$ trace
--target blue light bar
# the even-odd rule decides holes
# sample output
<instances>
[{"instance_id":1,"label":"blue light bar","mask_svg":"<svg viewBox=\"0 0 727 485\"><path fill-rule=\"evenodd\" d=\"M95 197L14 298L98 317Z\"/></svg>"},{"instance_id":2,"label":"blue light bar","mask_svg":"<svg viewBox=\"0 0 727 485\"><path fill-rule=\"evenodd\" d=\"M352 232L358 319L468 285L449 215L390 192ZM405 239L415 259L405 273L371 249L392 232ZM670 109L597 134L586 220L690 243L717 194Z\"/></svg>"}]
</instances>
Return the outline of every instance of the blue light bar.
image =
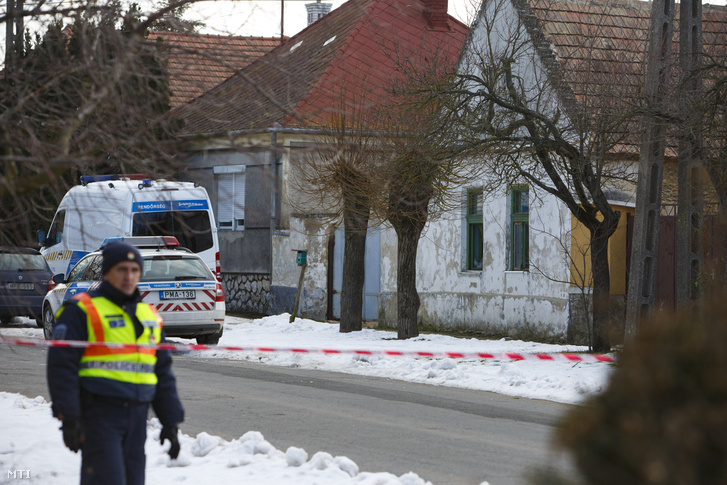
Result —
<instances>
[{"instance_id":1,"label":"blue light bar","mask_svg":"<svg viewBox=\"0 0 727 485\"><path fill-rule=\"evenodd\" d=\"M81 184L85 186L89 183L94 182L100 182L114 180L118 180L120 179L119 175L94 175L90 176L81 176L80 178Z\"/></svg>"},{"instance_id":2,"label":"blue light bar","mask_svg":"<svg viewBox=\"0 0 727 485\"><path fill-rule=\"evenodd\" d=\"M141 184L144 186L151 186L151 180L142 174L112 174L110 175L86 175L80 177L81 184L85 186L89 183L94 182L102 182L106 181L126 179L133 180L142 180Z\"/></svg>"}]
</instances>

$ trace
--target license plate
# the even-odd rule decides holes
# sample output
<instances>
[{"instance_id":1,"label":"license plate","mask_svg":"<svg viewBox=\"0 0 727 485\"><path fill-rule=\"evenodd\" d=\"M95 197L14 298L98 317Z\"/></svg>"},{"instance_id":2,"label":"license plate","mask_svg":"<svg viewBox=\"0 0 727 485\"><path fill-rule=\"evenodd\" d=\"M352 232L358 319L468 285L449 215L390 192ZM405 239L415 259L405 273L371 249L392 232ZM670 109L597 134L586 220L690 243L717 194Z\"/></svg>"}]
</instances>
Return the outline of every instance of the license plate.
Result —
<instances>
[{"instance_id":1,"label":"license plate","mask_svg":"<svg viewBox=\"0 0 727 485\"><path fill-rule=\"evenodd\" d=\"M35 286L33 283L19 283L9 282L11 283L7 283L7 288L11 290L34 290Z\"/></svg>"},{"instance_id":2,"label":"license plate","mask_svg":"<svg viewBox=\"0 0 727 485\"><path fill-rule=\"evenodd\" d=\"M167 300L194 299L196 296L196 292L193 290L171 290L167 291L160 291L160 299Z\"/></svg>"}]
</instances>

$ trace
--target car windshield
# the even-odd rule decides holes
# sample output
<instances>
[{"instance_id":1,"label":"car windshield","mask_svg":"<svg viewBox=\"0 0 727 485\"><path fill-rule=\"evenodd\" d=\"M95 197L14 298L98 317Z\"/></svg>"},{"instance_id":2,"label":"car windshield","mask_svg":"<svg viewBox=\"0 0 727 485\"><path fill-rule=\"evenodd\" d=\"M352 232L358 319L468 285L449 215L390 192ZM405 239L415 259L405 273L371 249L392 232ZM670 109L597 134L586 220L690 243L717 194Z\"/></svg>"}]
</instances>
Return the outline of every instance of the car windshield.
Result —
<instances>
[{"instance_id":1,"label":"car windshield","mask_svg":"<svg viewBox=\"0 0 727 485\"><path fill-rule=\"evenodd\" d=\"M144 267L141 281L173 281L203 279L215 279L208 267L200 260L202 259L178 256L154 256L156 257L144 260Z\"/></svg>"},{"instance_id":2,"label":"car windshield","mask_svg":"<svg viewBox=\"0 0 727 485\"><path fill-rule=\"evenodd\" d=\"M0 271L47 271L46 263L42 255L36 254L12 253L0 253Z\"/></svg>"}]
</instances>

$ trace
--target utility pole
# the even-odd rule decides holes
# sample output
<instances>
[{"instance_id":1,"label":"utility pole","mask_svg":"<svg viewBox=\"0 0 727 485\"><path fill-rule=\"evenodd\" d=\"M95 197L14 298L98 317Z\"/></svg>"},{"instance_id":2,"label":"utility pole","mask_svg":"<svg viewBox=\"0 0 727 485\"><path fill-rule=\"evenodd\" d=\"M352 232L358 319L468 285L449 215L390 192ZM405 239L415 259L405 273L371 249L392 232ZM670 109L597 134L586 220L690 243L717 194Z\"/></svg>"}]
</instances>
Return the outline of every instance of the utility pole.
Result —
<instances>
[{"instance_id":1,"label":"utility pole","mask_svg":"<svg viewBox=\"0 0 727 485\"><path fill-rule=\"evenodd\" d=\"M701 61L702 45L702 0L681 0L680 7L679 38L679 65L681 73L681 85L683 89L679 97L679 112L681 116L678 132L678 203L676 288L677 306L696 310L703 291L700 277L703 267L703 160L702 139L698 116L694 108L698 101L701 83L696 73Z\"/></svg>"},{"instance_id":2,"label":"utility pole","mask_svg":"<svg viewBox=\"0 0 727 485\"><path fill-rule=\"evenodd\" d=\"M24 19L23 13L24 0L7 0L7 9L5 55L4 68L6 75L14 68L15 59L22 53L23 45Z\"/></svg>"},{"instance_id":3,"label":"utility pole","mask_svg":"<svg viewBox=\"0 0 727 485\"><path fill-rule=\"evenodd\" d=\"M6 75L8 72L12 65L12 61L14 50L14 27L15 5L15 0L7 0L7 12L5 52L5 60L4 62Z\"/></svg>"},{"instance_id":4,"label":"utility pole","mask_svg":"<svg viewBox=\"0 0 727 485\"><path fill-rule=\"evenodd\" d=\"M647 68L644 91L647 109L642 121L642 126L636 206L629 279L625 332L626 339L630 341L635 335L640 321L652 313L655 298L659 240L659 227L664 159L668 86L673 28L674 0L653 0L647 56Z\"/></svg>"}]
</instances>

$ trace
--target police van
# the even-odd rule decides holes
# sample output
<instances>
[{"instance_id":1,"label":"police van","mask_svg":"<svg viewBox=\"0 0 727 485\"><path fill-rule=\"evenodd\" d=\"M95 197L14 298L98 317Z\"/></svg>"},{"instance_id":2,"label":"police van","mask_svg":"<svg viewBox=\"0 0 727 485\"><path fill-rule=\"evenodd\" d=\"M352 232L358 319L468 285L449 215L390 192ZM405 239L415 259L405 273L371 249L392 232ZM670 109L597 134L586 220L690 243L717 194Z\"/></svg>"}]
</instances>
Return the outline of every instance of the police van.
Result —
<instances>
[{"instance_id":1,"label":"police van","mask_svg":"<svg viewBox=\"0 0 727 485\"><path fill-rule=\"evenodd\" d=\"M199 255L219 280L220 276L218 235L212 208L206 189L194 183L162 180L152 180L142 175L124 175L81 176L81 185L72 187L61 200L48 232L38 230L38 241L41 247L40 251L46 259L54 274L67 274L83 256L99 248L104 239L112 237L153 236L175 236L180 245Z\"/></svg>"}]
</instances>

